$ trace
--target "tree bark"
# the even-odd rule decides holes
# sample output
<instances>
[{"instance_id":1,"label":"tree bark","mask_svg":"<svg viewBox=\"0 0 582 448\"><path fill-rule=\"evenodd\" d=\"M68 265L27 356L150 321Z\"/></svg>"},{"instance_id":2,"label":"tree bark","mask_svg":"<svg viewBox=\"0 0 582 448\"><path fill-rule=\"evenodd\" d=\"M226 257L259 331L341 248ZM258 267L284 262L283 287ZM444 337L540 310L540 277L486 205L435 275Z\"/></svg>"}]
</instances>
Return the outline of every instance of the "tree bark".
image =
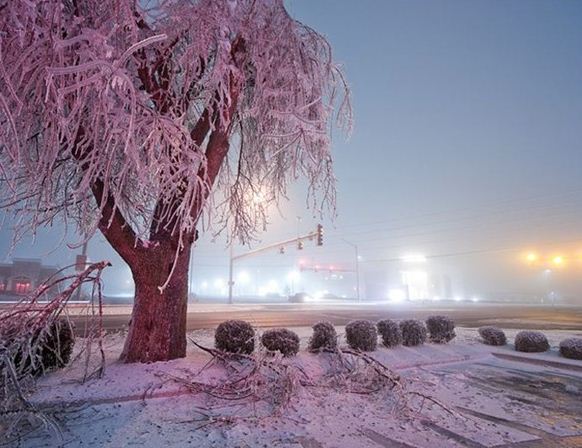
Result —
<instances>
[{"instance_id":1,"label":"tree bark","mask_svg":"<svg viewBox=\"0 0 582 448\"><path fill-rule=\"evenodd\" d=\"M158 288L165 283L172 267L176 253L174 248L161 246L157 246L147 250L147 254L130 265L135 284L135 293L134 306L127 336L121 358L125 362L156 362L185 357L186 353L186 326L188 295L188 273L191 243L185 243L185 246L179 254L174 271L166 288L162 291Z\"/></svg>"}]
</instances>

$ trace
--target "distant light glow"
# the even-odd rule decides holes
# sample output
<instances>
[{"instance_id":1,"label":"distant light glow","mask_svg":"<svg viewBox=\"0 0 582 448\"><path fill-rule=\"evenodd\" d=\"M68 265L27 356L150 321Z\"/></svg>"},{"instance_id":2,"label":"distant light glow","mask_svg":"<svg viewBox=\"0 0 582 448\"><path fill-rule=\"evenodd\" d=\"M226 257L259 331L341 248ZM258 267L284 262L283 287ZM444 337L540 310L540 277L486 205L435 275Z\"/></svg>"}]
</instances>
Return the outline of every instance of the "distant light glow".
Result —
<instances>
[{"instance_id":1,"label":"distant light glow","mask_svg":"<svg viewBox=\"0 0 582 448\"><path fill-rule=\"evenodd\" d=\"M262 204L266 199L266 196L265 191L261 190L253 192L252 195L252 202L256 205Z\"/></svg>"},{"instance_id":2,"label":"distant light glow","mask_svg":"<svg viewBox=\"0 0 582 448\"><path fill-rule=\"evenodd\" d=\"M463 298L459 296L456 296L454 299L455 302L459 302L463 301Z\"/></svg>"},{"instance_id":3,"label":"distant light glow","mask_svg":"<svg viewBox=\"0 0 582 448\"><path fill-rule=\"evenodd\" d=\"M439 296L434 296L432 300L436 302L440 301L441 299L441 297Z\"/></svg>"},{"instance_id":4,"label":"distant light glow","mask_svg":"<svg viewBox=\"0 0 582 448\"><path fill-rule=\"evenodd\" d=\"M563 265L564 263L564 257L560 255L553 257L552 262L554 265L559 266Z\"/></svg>"},{"instance_id":5,"label":"distant light glow","mask_svg":"<svg viewBox=\"0 0 582 448\"><path fill-rule=\"evenodd\" d=\"M270 280L268 283L263 285L258 288L258 295L261 297L265 297L265 296L274 294L281 295L281 290L279 286L279 283L275 280Z\"/></svg>"},{"instance_id":6,"label":"distant light glow","mask_svg":"<svg viewBox=\"0 0 582 448\"><path fill-rule=\"evenodd\" d=\"M480 301L481 300L477 297L472 297L471 301L474 303L476 303Z\"/></svg>"},{"instance_id":7,"label":"distant light glow","mask_svg":"<svg viewBox=\"0 0 582 448\"><path fill-rule=\"evenodd\" d=\"M295 281L299 280L300 276L300 274L298 271L294 270L288 273L287 278L290 281Z\"/></svg>"},{"instance_id":8,"label":"distant light glow","mask_svg":"<svg viewBox=\"0 0 582 448\"><path fill-rule=\"evenodd\" d=\"M537 253L533 252L529 252L529 254L528 252L525 258L528 263L533 263L537 261L538 261L539 257Z\"/></svg>"},{"instance_id":9,"label":"distant light glow","mask_svg":"<svg viewBox=\"0 0 582 448\"><path fill-rule=\"evenodd\" d=\"M406 263L425 263L427 260L426 256L421 254L407 254L401 258L402 261Z\"/></svg>"},{"instance_id":10,"label":"distant light glow","mask_svg":"<svg viewBox=\"0 0 582 448\"><path fill-rule=\"evenodd\" d=\"M250 276L248 272L246 271L241 271L238 275L237 277L238 281L242 284L248 284L250 280Z\"/></svg>"},{"instance_id":11,"label":"distant light glow","mask_svg":"<svg viewBox=\"0 0 582 448\"><path fill-rule=\"evenodd\" d=\"M401 271L401 281L406 290L406 297L410 300L425 300L429 298L428 277L428 273L423 270L412 270L410 271Z\"/></svg>"},{"instance_id":12,"label":"distant light glow","mask_svg":"<svg viewBox=\"0 0 582 448\"><path fill-rule=\"evenodd\" d=\"M403 302L406 298L406 294L404 290L400 289L390 289L388 292L388 298L391 302L398 303Z\"/></svg>"}]
</instances>

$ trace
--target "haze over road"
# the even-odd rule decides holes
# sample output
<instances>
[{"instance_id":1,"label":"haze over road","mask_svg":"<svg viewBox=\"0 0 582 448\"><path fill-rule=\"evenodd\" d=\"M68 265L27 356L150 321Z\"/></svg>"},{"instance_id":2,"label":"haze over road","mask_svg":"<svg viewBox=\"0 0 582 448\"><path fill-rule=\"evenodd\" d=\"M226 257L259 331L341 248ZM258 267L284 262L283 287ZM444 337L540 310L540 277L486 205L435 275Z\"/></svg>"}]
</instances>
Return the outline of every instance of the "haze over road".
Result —
<instances>
[{"instance_id":1,"label":"haze over road","mask_svg":"<svg viewBox=\"0 0 582 448\"><path fill-rule=\"evenodd\" d=\"M514 305L486 304L439 304L435 305L405 304L400 305L388 304L353 304L337 303L323 304L319 303L295 304L190 304L187 319L187 330L214 328L222 321L230 319L240 319L249 321L258 327L279 327L308 326L322 320L330 321L336 325L344 325L352 319L369 319L374 321L385 318L400 319L412 318L425 319L428 315L441 314L449 316L455 320L457 326L474 328L486 325L495 325L504 328L529 329L557 329L582 331L582 307ZM105 306L104 327L108 331L124 329L130 320L131 306ZM82 327L82 318L72 315L78 329Z\"/></svg>"}]
</instances>

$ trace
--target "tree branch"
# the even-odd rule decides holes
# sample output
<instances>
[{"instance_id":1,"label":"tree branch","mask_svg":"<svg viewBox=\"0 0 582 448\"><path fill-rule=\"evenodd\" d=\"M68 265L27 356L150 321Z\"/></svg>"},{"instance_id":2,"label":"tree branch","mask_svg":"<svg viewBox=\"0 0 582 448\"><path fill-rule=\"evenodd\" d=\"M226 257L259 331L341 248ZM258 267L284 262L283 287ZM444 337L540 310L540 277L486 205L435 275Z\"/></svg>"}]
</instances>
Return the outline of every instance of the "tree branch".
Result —
<instances>
[{"instance_id":1,"label":"tree branch","mask_svg":"<svg viewBox=\"0 0 582 448\"><path fill-rule=\"evenodd\" d=\"M105 189L103 181L99 179L94 182L92 186L92 191L95 198L102 211L98 226L101 231L111 245L131 267L143 253L143 247L139 244L139 240L131 227L127 222L115 204L114 198L109 194L105 197Z\"/></svg>"}]
</instances>

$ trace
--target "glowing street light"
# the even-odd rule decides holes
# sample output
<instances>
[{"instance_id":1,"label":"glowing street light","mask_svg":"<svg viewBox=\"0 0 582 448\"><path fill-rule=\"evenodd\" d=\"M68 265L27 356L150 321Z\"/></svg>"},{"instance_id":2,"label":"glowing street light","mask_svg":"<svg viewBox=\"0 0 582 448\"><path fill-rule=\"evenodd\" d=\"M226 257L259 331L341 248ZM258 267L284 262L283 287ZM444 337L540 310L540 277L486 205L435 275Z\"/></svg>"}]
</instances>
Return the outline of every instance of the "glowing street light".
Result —
<instances>
[{"instance_id":1,"label":"glowing street light","mask_svg":"<svg viewBox=\"0 0 582 448\"><path fill-rule=\"evenodd\" d=\"M224 288L225 283L223 279L219 278L216 278L214 282L214 286L216 289L220 289Z\"/></svg>"},{"instance_id":2,"label":"glowing street light","mask_svg":"<svg viewBox=\"0 0 582 448\"><path fill-rule=\"evenodd\" d=\"M241 271L238 275L238 281L242 284L248 284L250 280L250 276L248 272L246 271Z\"/></svg>"},{"instance_id":3,"label":"glowing street light","mask_svg":"<svg viewBox=\"0 0 582 448\"><path fill-rule=\"evenodd\" d=\"M563 256L558 255L558 256L553 257L552 262L555 266L561 266L564 264L564 260L565 261Z\"/></svg>"},{"instance_id":4,"label":"glowing street light","mask_svg":"<svg viewBox=\"0 0 582 448\"><path fill-rule=\"evenodd\" d=\"M406 263L425 263L427 260L426 256L421 254L410 254L402 257L402 261Z\"/></svg>"},{"instance_id":5,"label":"glowing street light","mask_svg":"<svg viewBox=\"0 0 582 448\"><path fill-rule=\"evenodd\" d=\"M539 257L537 253L533 252L529 252L526 256L526 261L529 263L533 263L537 261L538 261Z\"/></svg>"}]
</instances>

